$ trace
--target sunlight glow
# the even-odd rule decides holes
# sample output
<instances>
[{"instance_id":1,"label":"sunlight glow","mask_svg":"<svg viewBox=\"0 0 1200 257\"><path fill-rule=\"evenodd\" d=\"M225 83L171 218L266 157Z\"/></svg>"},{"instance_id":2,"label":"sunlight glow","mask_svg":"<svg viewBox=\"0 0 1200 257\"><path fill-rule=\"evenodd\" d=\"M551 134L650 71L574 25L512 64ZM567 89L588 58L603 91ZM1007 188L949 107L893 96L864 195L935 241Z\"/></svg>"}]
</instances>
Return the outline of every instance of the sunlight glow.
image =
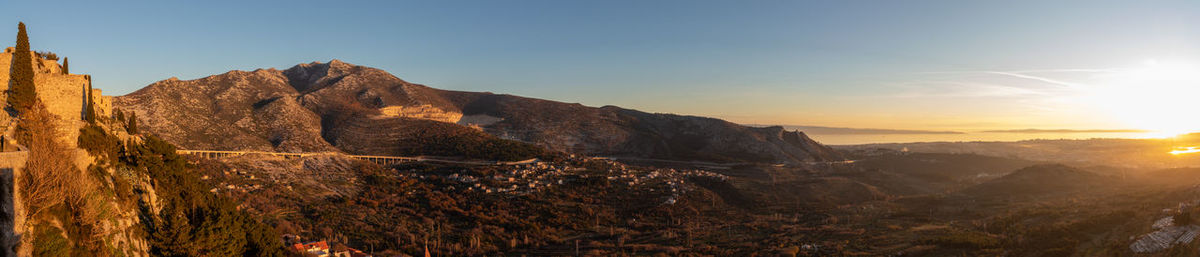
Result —
<instances>
[{"instance_id":1,"label":"sunlight glow","mask_svg":"<svg viewBox=\"0 0 1200 257\"><path fill-rule=\"evenodd\" d=\"M1118 70L1098 78L1100 82L1091 93L1094 104L1109 112L1115 118L1129 126L1156 131L1157 137L1169 137L1194 131L1200 130L1200 120L1183 114L1197 108L1196 96L1200 95L1200 66L1188 62L1151 60L1138 67Z\"/></svg>"},{"instance_id":2,"label":"sunlight glow","mask_svg":"<svg viewBox=\"0 0 1200 257\"><path fill-rule=\"evenodd\" d=\"M1200 147L1181 147L1181 148L1168 152L1173 155L1179 155L1195 153L1200 153Z\"/></svg>"}]
</instances>

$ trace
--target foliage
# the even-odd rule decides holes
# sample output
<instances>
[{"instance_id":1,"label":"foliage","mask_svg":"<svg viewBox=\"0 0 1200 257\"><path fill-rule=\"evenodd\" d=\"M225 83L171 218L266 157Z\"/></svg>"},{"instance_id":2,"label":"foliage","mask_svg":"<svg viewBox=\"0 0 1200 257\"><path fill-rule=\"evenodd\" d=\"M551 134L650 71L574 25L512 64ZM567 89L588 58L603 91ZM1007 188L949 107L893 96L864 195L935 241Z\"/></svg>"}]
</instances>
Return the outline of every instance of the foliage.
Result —
<instances>
[{"instance_id":1,"label":"foliage","mask_svg":"<svg viewBox=\"0 0 1200 257\"><path fill-rule=\"evenodd\" d=\"M84 178L81 184L75 189L77 193L71 194L62 206L62 211L58 217L66 233L73 243L72 256L100 256L104 254L107 246L104 242L104 225L101 221L107 219L114 211L101 190L93 181L96 177Z\"/></svg>"},{"instance_id":2,"label":"foliage","mask_svg":"<svg viewBox=\"0 0 1200 257\"><path fill-rule=\"evenodd\" d=\"M541 158L546 159L553 158L554 153L536 145L512 140L501 139L478 130L459 126L429 126L428 129L415 130L412 140L406 140L402 142L401 155L459 156L477 159L508 161L516 161L534 158Z\"/></svg>"},{"instance_id":3,"label":"foliage","mask_svg":"<svg viewBox=\"0 0 1200 257\"><path fill-rule=\"evenodd\" d=\"M226 197L215 195L207 192L212 186L199 179L185 159L176 153L176 148L168 142L153 136L145 137L140 144L134 141L124 142L99 125L89 124L80 130L79 146L109 165L122 174L130 172L147 175L163 209L154 214L149 203L141 202L142 222L144 230L148 233L151 254L155 256L283 256L283 247L274 230L243 211L238 210L235 203ZM131 189L127 179L113 178L114 193L122 198L138 198L127 194L142 189ZM78 231L86 232L85 228Z\"/></svg>"},{"instance_id":4,"label":"foliage","mask_svg":"<svg viewBox=\"0 0 1200 257\"><path fill-rule=\"evenodd\" d=\"M44 52L38 51L34 53L40 58L46 59L49 60L58 60L59 58L56 53L50 52Z\"/></svg>"},{"instance_id":5,"label":"foliage","mask_svg":"<svg viewBox=\"0 0 1200 257\"><path fill-rule=\"evenodd\" d=\"M10 89L7 91L8 96L7 100L11 107L19 112L23 112L31 107L37 99L34 81L34 74L33 65L30 53L30 47L25 25L19 22L17 40L15 50L12 61Z\"/></svg>"},{"instance_id":6,"label":"foliage","mask_svg":"<svg viewBox=\"0 0 1200 257\"><path fill-rule=\"evenodd\" d=\"M671 193L662 190L652 191L647 188L631 187L624 183L609 183L606 172L584 172L587 176L568 180L561 185L525 195L487 194L483 192L450 188L462 186L459 182L445 179L448 174L487 176L504 173L506 168L493 166L468 167L451 165L407 164L398 168L408 175L397 176L396 171L369 166L356 167L355 180L362 180L360 193L347 195L309 199L315 192L298 188L294 191L268 189L247 194L245 202L250 209L265 213L295 213L274 221L281 233L293 233L309 238L333 238L332 242L376 249L388 249L410 254L428 250L437 256L520 255L530 250L567 243L564 238L592 234L603 227L605 238L617 239L610 232L614 229L623 233L661 233L666 230L675 230L669 220L674 207L662 207L662 199ZM676 239L640 243L659 245L682 244ZM256 204L278 199L296 199L288 204ZM205 172L216 179L224 168L214 167ZM410 174L421 174L428 179L419 179ZM727 253L717 256L741 256ZM698 220L704 217L687 216ZM675 206L687 205L682 201Z\"/></svg>"},{"instance_id":7,"label":"foliage","mask_svg":"<svg viewBox=\"0 0 1200 257\"><path fill-rule=\"evenodd\" d=\"M63 58L62 66L62 70L63 74L70 74L69 71L69 67L68 58L66 57Z\"/></svg>"},{"instance_id":8,"label":"foliage","mask_svg":"<svg viewBox=\"0 0 1200 257\"><path fill-rule=\"evenodd\" d=\"M21 199L25 206L26 221L34 227L50 224L58 224L56 230L66 231L65 247L55 246L45 254L67 256L79 256L84 253L105 252L100 235L102 216L110 212L107 201L98 194L95 177L85 176L72 162L75 153L61 140L62 136L56 126L58 122L56 116L48 113L40 103L36 103L25 114L19 125L19 130L29 149L26 167L19 180ZM57 232L52 234L35 233L31 236L21 238L39 247L56 243L62 236Z\"/></svg>"},{"instance_id":9,"label":"foliage","mask_svg":"<svg viewBox=\"0 0 1200 257\"><path fill-rule=\"evenodd\" d=\"M121 158L123 164L146 171L154 182L156 192L164 206L157 216L144 217L145 228L152 235L150 244L153 255L164 256L282 256L282 246L273 230L236 208L236 204L226 198L209 193L207 189L211 186L204 183L193 173L189 172L190 167L184 158L176 154L174 146L156 137L150 136L145 138L143 143L131 146Z\"/></svg>"},{"instance_id":10,"label":"foliage","mask_svg":"<svg viewBox=\"0 0 1200 257\"><path fill-rule=\"evenodd\" d=\"M35 105L24 116L18 126L18 139L24 141L25 145L29 147L29 154L23 176L20 180L22 201L26 206L26 216L35 217L42 212L65 200L69 192L76 192L70 187L78 185L76 168L70 161L68 148L59 141L60 133L55 129L56 119L54 115L47 112L40 103Z\"/></svg>"},{"instance_id":11,"label":"foliage","mask_svg":"<svg viewBox=\"0 0 1200 257\"><path fill-rule=\"evenodd\" d=\"M119 109L115 109L114 114L116 120L123 123L124 122L126 121L125 117L124 112Z\"/></svg>"},{"instance_id":12,"label":"foliage","mask_svg":"<svg viewBox=\"0 0 1200 257\"><path fill-rule=\"evenodd\" d=\"M130 113L127 119L126 129L129 134L139 134L138 124L137 119L136 112L130 112Z\"/></svg>"},{"instance_id":13,"label":"foliage","mask_svg":"<svg viewBox=\"0 0 1200 257\"><path fill-rule=\"evenodd\" d=\"M95 110L96 110L94 105L93 98L93 92L91 83L88 83L86 95L87 97L85 113L85 120L90 124L94 124L96 120Z\"/></svg>"},{"instance_id":14,"label":"foliage","mask_svg":"<svg viewBox=\"0 0 1200 257\"><path fill-rule=\"evenodd\" d=\"M77 144L80 148L84 149L95 156L107 157L108 160L116 160L121 149L125 146L116 136L109 133L103 128L93 123L89 124L80 129L80 133Z\"/></svg>"},{"instance_id":15,"label":"foliage","mask_svg":"<svg viewBox=\"0 0 1200 257\"><path fill-rule=\"evenodd\" d=\"M62 230L47 223L39 223L34 228L34 237L39 239L36 244L33 245L33 256L71 256L70 251L69 242L62 235Z\"/></svg>"}]
</instances>

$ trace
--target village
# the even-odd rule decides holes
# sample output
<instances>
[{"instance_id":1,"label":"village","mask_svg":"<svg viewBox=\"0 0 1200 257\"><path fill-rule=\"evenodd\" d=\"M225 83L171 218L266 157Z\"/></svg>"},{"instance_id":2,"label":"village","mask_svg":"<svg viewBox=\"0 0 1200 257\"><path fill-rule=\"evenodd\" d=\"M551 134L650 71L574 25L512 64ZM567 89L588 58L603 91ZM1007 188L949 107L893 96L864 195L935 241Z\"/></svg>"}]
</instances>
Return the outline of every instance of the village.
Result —
<instances>
[{"instance_id":1,"label":"village","mask_svg":"<svg viewBox=\"0 0 1200 257\"><path fill-rule=\"evenodd\" d=\"M331 247L329 243L324 240L320 241L302 242L300 236L294 235L283 235L285 244L289 246L289 250L291 250L306 256L323 257L371 257L373 256L360 250L348 247L344 245L338 244Z\"/></svg>"},{"instance_id":2,"label":"village","mask_svg":"<svg viewBox=\"0 0 1200 257\"><path fill-rule=\"evenodd\" d=\"M603 180L612 185L638 191L650 192L658 198L651 201L663 205L673 205L686 193L696 189L697 185L687 180L699 178L726 181L730 177L710 171L694 169L679 169L633 166L609 159L578 157L573 156L567 160L554 162L540 161L511 165L431 165L427 163L413 162L384 168L390 179L403 180L413 180L435 186L435 190L447 193L506 198L527 196L567 185L577 184L582 179ZM201 179L214 182L209 192L217 194L248 195L270 193L274 190L282 189L300 195L318 193L310 187L279 186L287 181L302 180L307 176L341 177L339 181L354 183L363 182L354 177L334 172L309 174L304 171L290 171L283 169L265 173L260 170L252 171L248 168L225 167L217 174L201 175ZM370 256L362 251L345 245L343 240L301 240L300 235L284 234L283 239L291 251L312 256ZM280 162L295 161L302 162L309 158L337 158L328 156L285 159L281 157L268 157ZM255 159L251 156L230 156L217 158ZM203 162L203 157L193 156L193 163ZM225 179L216 179L212 176L220 176Z\"/></svg>"}]
</instances>

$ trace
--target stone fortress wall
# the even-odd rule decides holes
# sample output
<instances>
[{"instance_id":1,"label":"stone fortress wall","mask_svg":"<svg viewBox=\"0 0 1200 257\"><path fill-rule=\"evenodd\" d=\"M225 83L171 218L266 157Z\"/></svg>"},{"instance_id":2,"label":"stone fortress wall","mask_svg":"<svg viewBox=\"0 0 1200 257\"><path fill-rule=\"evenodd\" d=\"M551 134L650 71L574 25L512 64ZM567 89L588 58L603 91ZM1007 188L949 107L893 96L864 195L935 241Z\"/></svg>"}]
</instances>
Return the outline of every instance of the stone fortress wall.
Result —
<instances>
[{"instance_id":1,"label":"stone fortress wall","mask_svg":"<svg viewBox=\"0 0 1200 257\"><path fill-rule=\"evenodd\" d=\"M90 75L74 74L66 74L62 72L62 67L57 60L51 60L38 57L35 53L29 53L33 58L35 74L35 85L38 97L45 105L49 112L60 117L65 124L60 126L65 134L67 143L73 146L86 112L87 90L92 81ZM7 98L5 91L10 87L10 75L12 58L16 48L8 47L0 56L0 102ZM102 96L101 90L92 88L93 103L98 117L111 116L112 112L112 96Z\"/></svg>"},{"instance_id":2,"label":"stone fortress wall","mask_svg":"<svg viewBox=\"0 0 1200 257\"><path fill-rule=\"evenodd\" d=\"M91 84L90 75L64 73L61 65L55 60L40 58L34 53L29 53L32 57L35 74L34 81L38 98L43 102L50 113L57 115L62 123L58 127L63 134L62 142L72 147L76 145L80 129L85 123L84 119L87 105L88 89ZM23 149L13 149L9 151L10 146L5 146L0 152L0 209L0 217L9 217L0 219L0 256L29 256L28 248L24 248L21 253L12 252L12 247L18 243L21 231L25 231L24 222L23 205L16 196L20 191L18 181L27 159L29 153ZM0 55L0 108L7 107L7 94L11 81L11 67L12 59L16 49L8 46ZM91 93L95 110L98 117L111 116L113 97L103 96L101 90L93 88ZM74 157L72 161L78 167L86 167L93 161L83 149L74 149L70 156ZM0 134L11 136L13 121L7 112L0 111ZM13 142L11 138L4 138L5 145Z\"/></svg>"},{"instance_id":3,"label":"stone fortress wall","mask_svg":"<svg viewBox=\"0 0 1200 257\"><path fill-rule=\"evenodd\" d=\"M92 88L93 104L96 111L97 117L112 117L112 110L113 96L107 96L103 95L101 89ZM90 78L89 81L90 84Z\"/></svg>"}]
</instances>

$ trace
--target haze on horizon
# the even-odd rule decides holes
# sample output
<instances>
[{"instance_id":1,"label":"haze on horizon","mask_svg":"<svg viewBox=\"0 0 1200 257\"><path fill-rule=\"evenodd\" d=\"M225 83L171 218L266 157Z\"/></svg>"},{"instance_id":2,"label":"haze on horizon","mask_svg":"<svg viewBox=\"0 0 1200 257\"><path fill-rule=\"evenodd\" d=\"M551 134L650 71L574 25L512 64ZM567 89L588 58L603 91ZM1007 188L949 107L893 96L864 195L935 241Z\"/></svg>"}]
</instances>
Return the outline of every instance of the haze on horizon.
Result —
<instances>
[{"instance_id":1,"label":"haze on horizon","mask_svg":"<svg viewBox=\"0 0 1200 257\"><path fill-rule=\"evenodd\" d=\"M73 72L92 74L96 86L119 96L165 78L193 79L234 69L286 68L296 64L334 59L384 69L406 80L446 89L505 93L599 106L615 105L649 111L720 117L737 123L954 131L1042 129L1112 130L1141 129L1168 135L1200 130L1200 121L1178 115L1200 91L1200 32L1200 3L1189 1L999 1L990 3L951 1L862 2L772 1L750 2L684 1L563 2L553 1L492 2L488 1L437 2L363 1L335 5L317 1L195 2L159 2L9 1L0 6L4 18L0 34L14 35L18 20L29 25L33 48L71 57Z\"/></svg>"}]
</instances>

